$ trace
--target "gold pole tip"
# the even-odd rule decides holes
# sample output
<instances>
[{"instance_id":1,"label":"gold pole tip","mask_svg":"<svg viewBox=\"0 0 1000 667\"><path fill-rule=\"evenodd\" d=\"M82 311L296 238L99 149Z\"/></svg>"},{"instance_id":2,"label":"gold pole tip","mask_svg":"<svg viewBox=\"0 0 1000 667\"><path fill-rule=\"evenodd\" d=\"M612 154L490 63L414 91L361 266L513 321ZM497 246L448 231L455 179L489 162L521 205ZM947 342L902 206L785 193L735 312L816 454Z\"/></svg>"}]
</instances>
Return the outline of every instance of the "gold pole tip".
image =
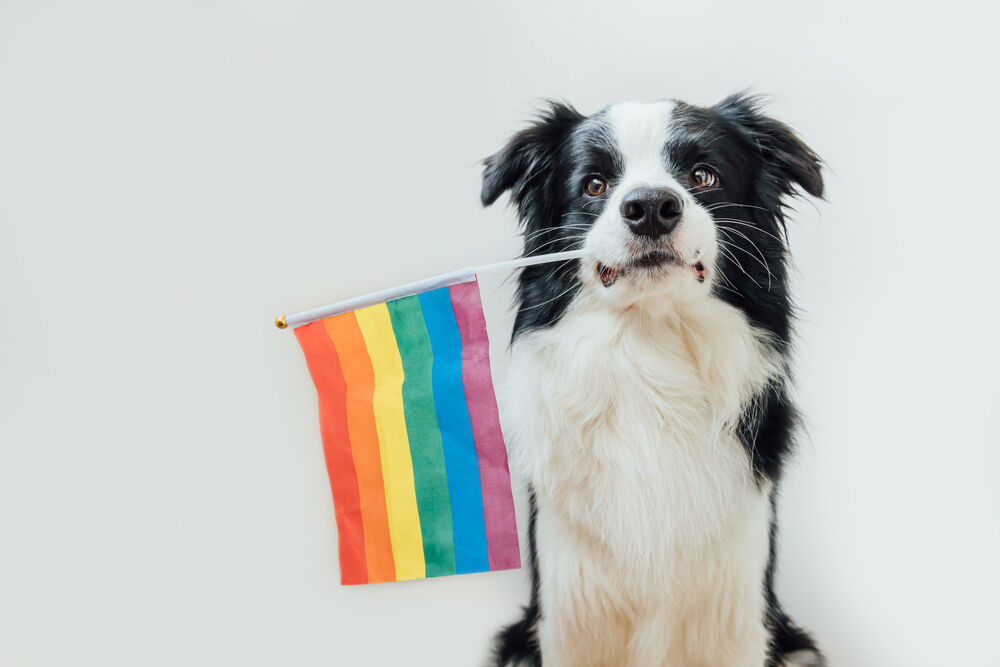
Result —
<instances>
[{"instance_id":1,"label":"gold pole tip","mask_svg":"<svg viewBox=\"0 0 1000 667\"><path fill-rule=\"evenodd\" d=\"M276 328L283 329L287 328L287 324L284 316L279 316L275 321Z\"/></svg>"}]
</instances>

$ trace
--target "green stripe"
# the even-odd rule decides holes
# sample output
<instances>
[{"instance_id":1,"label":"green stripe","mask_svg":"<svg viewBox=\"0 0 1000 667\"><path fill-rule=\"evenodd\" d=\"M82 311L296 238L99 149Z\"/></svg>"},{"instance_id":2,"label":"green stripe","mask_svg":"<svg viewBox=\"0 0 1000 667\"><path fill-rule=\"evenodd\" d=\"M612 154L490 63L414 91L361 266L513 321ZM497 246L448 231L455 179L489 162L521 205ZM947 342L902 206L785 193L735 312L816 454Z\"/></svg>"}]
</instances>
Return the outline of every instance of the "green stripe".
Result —
<instances>
[{"instance_id":1,"label":"green stripe","mask_svg":"<svg viewBox=\"0 0 1000 667\"><path fill-rule=\"evenodd\" d=\"M402 361L405 377L402 389L407 434L409 441L426 566L426 577L456 574L451 509L443 446L434 400L432 378L433 354L418 297L414 296L387 302L388 310Z\"/></svg>"}]
</instances>

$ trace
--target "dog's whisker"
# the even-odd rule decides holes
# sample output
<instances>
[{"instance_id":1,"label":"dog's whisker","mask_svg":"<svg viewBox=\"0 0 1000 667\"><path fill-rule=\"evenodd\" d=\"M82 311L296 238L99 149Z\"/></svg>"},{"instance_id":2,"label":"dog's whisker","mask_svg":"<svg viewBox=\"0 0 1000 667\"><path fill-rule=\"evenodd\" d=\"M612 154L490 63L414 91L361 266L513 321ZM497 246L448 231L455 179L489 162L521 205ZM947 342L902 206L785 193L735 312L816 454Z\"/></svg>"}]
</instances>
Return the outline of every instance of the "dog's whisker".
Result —
<instances>
[{"instance_id":1,"label":"dog's whisker","mask_svg":"<svg viewBox=\"0 0 1000 667\"><path fill-rule=\"evenodd\" d=\"M704 207L710 212L722 208L733 207L750 208L768 212L766 208L754 205L729 202L720 202Z\"/></svg>"},{"instance_id":2,"label":"dog's whisker","mask_svg":"<svg viewBox=\"0 0 1000 667\"><path fill-rule=\"evenodd\" d=\"M746 254L759 263L765 268L768 276L768 283L767 290L770 291L771 289L772 274L769 268L765 262L749 251L736 244L732 243L728 246L733 249L738 250Z\"/></svg>"},{"instance_id":3,"label":"dog's whisker","mask_svg":"<svg viewBox=\"0 0 1000 667\"><path fill-rule=\"evenodd\" d=\"M590 229L590 225L562 225L558 227L547 228L522 235L526 240L529 239L534 238L548 234L557 234L564 229L585 230Z\"/></svg>"},{"instance_id":4,"label":"dog's whisker","mask_svg":"<svg viewBox=\"0 0 1000 667\"><path fill-rule=\"evenodd\" d=\"M564 230L571 230L586 231L591 229L591 226L587 225L562 225L559 227L547 228L542 230L538 230L529 234L522 235L525 242L527 242L548 234L557 234Z\"/></svg>"},{"instance_id":5,"label":"dog's whisker","mask_svg":"<svg viewBox=\"0 0 1000 667\"><path fill-rule=\"evenodd\" d=\"M716 282L715 285L723 289L725 289L737 295L742 295L739 291L735 289L725 276L721 272L717 274L719 278L722 282Z\"/></svg>"},{"instance_id":6,"label":"dog's whisker","mask_svg":"<svg viewBox=\"0 0 1000 667\"><path fill-rule=\"evenodd\" d=\"M533 247L530 252L523 255L525 257L536 256L542 253L537 252L541 249L556 243L565 242L571 245L565 249L570 250L576 249L573 245L578 241L582 241L587 237L583 236L575 236L573 237L562 237L550 240Z\"/></svg>"},{"instance_id":7,"label":"dog's whisker","mask_svg":"<svg viewBox=\"0 0 1000 667\"><path fill-rule=\"evenodd\" d=\"M776 240L782 243L786 242L785 240L763 229L744 220L729 218L715 218L715 222L729 223L751 228ZM726 225L718 225L722 227Z\"/></svg>"},{"instance_id":8,"label":"dog's whisker","mask_svg":"<svg viewBox=\"0 0 1000 667\"><path fill-rule=\"evenodd\" d=\"M734 243L732 247L742 250L753 257L764 267L768 274L768 289L770 292L771 282L773 278L770 268L763 253L757 245L743 233L738 230L719 227L719 231L724 234L735 233L739 235L750 243L760 256L759 259L755 256Z\"/></svg>"},{"instance_id":9,"label":"dog's whisker","mask_svg":"<svg viewBox=\"0 0 1000 667\"><path fill-rule=\"evenodd\" d=\"M563 291L556 296L534 305L526 307L520 309L520 312L527 312L544 306L557 300L580 287L579 283L575 283L570 285L567 289Z\"/></svg>"},{"instance_id":10,"label":"dog's whisker","mask_svg":"<svg viewBox=\"0 0 1000 667\"><path fill-rule=\"evenodd\" d=\"M732 247L742 251L754 258L767 272L768 280L769 282L773 276L771 274L771 268L767 263L767 259L754 242L747 239L757 251L757 256L745 249L740 247L737 243L732 240L732 236L727 236ZM736 231L731 229L730 228L729 232Z\"/></svg>"},{"instance_id":11,"label":"dog's whisker","mask_svg":"<svg viewBox=\"0 0 1000 667\"><path fill-rule=\"evenodd\" d=\"M732 244L728 244L720 240L720 252L722 252L732 261L733 261L743 274L747 276L758 288L762 287L750 273L745 270L745 269L735 256L726 249Z\"/></svg>"}]
</instances>

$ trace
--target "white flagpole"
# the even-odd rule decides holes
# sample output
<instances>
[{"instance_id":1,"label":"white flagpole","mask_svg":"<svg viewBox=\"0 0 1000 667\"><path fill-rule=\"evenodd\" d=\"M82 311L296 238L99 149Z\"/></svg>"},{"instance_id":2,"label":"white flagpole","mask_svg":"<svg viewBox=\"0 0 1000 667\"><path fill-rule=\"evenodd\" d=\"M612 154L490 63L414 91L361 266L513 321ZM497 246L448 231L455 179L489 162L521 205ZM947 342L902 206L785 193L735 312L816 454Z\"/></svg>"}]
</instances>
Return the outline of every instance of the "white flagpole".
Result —
<instances>
[{"instance_id":1,"label":"white flagpole","mask_svg":"<svg viewBox=\"0 0 1000 667\"><path fill-rule=\"evenodd\" d=\"M320 307L276 318L275 323L278 328L298 327L308 323L357 309L443 287L470 281L474 279L477 273L498 270L511 270L539 264L583 258L584 254L582 250L570 251L533 256L467 268L413 282Z\"/></svg>"}]
</instances>

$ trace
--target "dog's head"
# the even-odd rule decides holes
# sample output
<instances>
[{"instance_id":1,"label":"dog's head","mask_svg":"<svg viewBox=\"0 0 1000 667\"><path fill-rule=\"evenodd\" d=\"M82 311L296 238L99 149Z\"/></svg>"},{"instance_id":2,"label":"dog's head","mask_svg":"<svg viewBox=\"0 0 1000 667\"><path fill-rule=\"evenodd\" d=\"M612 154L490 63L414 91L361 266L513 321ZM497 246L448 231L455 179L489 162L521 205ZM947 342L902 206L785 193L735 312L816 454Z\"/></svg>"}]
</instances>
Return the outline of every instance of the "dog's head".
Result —
<instances>
[{"instance_id":1,"label":"dog's head","mask_svg":"<svg viewBox=\"0 0 1000 667\"><path fill-rule=\"evenodd\" d=\"M720 298L742 309L753 322L781 340L787 340L786 248L783 209L785 199L800 189L813 196L822 196L823 186L819 158L785 125L764 115L755 97L735 95L707 109L678 102L616 104L588 117L563 104L552 104L534 124L513 136L507 145L485 161L482 200L488 206L507 190L518 211L525 233L525 256L583 248L587 257L581 261L526 269L521 276L520 307L514 333L555 323L573 298L583 292L612 308L653 307L705 298Z\"/></svg>"}]
</instances>

